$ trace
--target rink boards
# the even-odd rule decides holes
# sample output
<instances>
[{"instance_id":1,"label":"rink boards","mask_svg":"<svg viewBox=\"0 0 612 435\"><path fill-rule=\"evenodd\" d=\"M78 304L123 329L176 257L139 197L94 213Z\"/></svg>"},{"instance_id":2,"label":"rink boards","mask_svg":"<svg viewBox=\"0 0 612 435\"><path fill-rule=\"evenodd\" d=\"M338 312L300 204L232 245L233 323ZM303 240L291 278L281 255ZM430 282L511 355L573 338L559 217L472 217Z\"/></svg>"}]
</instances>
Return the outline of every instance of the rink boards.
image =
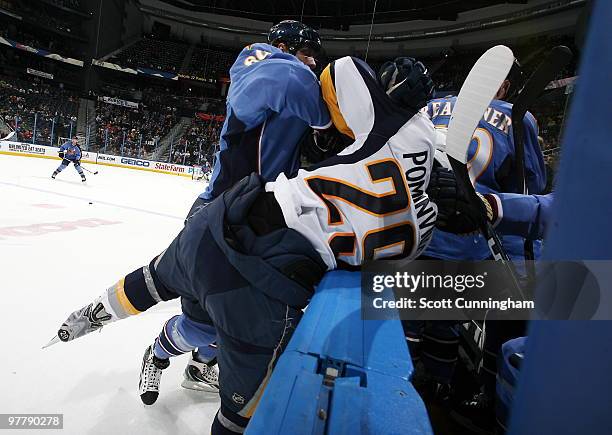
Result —
<instances>
[{"instance_id":1,"label":"rink boards","mask_svg":"<svg viewBox=\"0 0 612 435\"><path fill-rule=\"evenodd\" d=\"M360 272L333 271L326 274L316 291L284 353L280 357L256 411L246 431L246 435L312 435L316 434L351 435L381 434L430 435L432 431L425 406L410 381L413 368L399 319L381 320L362 320L361 312Z\"/></svg>"},{"instance_id":2,"label":"rink boards","mask_svg":"<svg viewBox=\"0 0 612 435\"><path fill-rule=\"evenodd\" d=\"M82 151L82 162L87 163L126 168L131 169L182 176L192 178L194 169L190 166L180 165L134 158L132 157L124 157L86 151ZM0 154L30 157L53 159L60 160L57 147L19 142L7 141L0 141Z\"/></svg>"}]
</instances>

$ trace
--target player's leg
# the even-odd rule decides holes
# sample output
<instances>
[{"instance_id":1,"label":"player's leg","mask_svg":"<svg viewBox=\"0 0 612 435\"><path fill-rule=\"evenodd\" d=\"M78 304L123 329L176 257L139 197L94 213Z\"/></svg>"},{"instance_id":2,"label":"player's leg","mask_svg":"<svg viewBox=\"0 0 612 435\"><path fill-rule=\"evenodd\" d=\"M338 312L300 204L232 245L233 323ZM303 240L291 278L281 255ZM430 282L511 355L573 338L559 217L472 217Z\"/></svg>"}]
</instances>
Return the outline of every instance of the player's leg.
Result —
<instances>
[{"instance_id":1,"label":"player's leg","mask_svg":"<svg viewBox=\"0 0 612 435\"><path fill-rule=\"evenodd\" d=\"M184 371L184 378L181 384L184 388L200 391L217 393L219 389L218 382L216 332L211 319L207 312L197 302L183 297L182 302L182 311L188 315L190 322L183 322L179 327L179 332L184 336L198 336L192 342L194 346L190 347L191 354L191 358Z\"/></svg>"},{"instance_id":2,"label":"player's leg","mask_svg":"<svg viewBox=\"0 0 612 435\"><path fill-rule=\"evenodd\" d=\"M497 320L495 312L490 312L484 326L486 332L484 340L481 372L482 390L468 399L461 402L452 410L451 415L459 424L471 430L493 430L495 423L495 405L496 383L498 372L499 357L503 343L525 334L526 321Z\"/></svg>"},{"instance_id":3,"label":"player's leg","mask_svg":"<svg viewBox=\"0 0 612 435\"><path fill-rule=\"evenodd\" d=\"M149 264L130 273L113 285L87 305L73 312L64 322L59 329L57 335L60 340L65 342L70 341L102 328L103 326L134 315L140 314L159 302L174 299L179 296L165 287L158 278L154 266L157 256Z\"/></svg>"},{"instance_id":4,"label":"player's leg","mask_svg":"<svg viewBox=\"0 0 612 435\"><path fill-rule=\"evenodd\" d=\"M214 327L208 324L200 322L190 317L188 312L183 309L183 314L172 317L164 325L160 333L152 345L148 346L145 352L141 368L139 387L140 399L147 405L154 404L158 397L162 371L169 366L171 357L179 356L192 351L198 347L206 348L208 344L215 340L216 334ZM206 375L201 376L207 380L208 391L213 392L218 391L218 383L217 374L214 368L215 362L215 354L208 361L201 363L201 366L196 366L196 370L205 371ZM183 298L183 307L190 306L197 311L197 301L187 301Z\"/></svg>"},{"instance_id":5,"label":"player's leg","mask_svg":"<svg viewBox=\"0 0 612 435\"><path fill-rule=\"evenodd\" d=\"M58 174L64 170L70 163L70 161L66 159L63 159L59 166L56 169L53 173L51 177L52 178L54 179L56 176Z\"/></svg>"},{"instance_id":6,"label":"player's leg","mask_svg":"<svg viewBox=\"0 0 612 435\"><path fill-rule=\"evenodd\" d=\"M426 381L426 376L421 357L422 350L423 336L425 325L425 321L418 321L402 320L402 324L409 352L414 369L412 382L416 386L421 384Z\"/></svg>"},{"instance_id":7,"label":"player's leg","mask_svg":"<svg viewBox=\"0 0 612 435\"><path fill-rule=\"evenodd\" d=\"M221 435L242 433L256 409L277 361L290 339L302 315L301 311L269 297L252 287L248 287L241 291L235 291L220 295L209 296L207 306L217 328L219 340L219 349L218 354L221 407L214 420L211 431L212 435Z\"/></svg>"},{"instance_id":8,"label":"player's leg","mask_svg":"<svg viewBox=\"0 0 612 435\"><path fill-rule=\"evenodd\" d=\"M192 354L192 357L185 370L184 374L185 378L182 384L183 387L196 390L209 391L209 383L212 379L210 377L210 371L206 371L208 366L203 366L201 364L216 358L217 342L211 342L201 350L195 349ZM202 208L208 205L212 201L198 197L192 205L185 219L185 225L188 219Z\"/></svg>"},{"instance_id":9,"label":"player's leg","mask_svg":"<svg viewBox=\"0 0 612 435\"><path fill-rule=\"evenodd\" d=\"M74 161L73 163L76 170L79 174L81 176L82 182L86 182L86 178L83 170L78 161Z\"/></svg>"},{"instance_id":10,"label":"player's leg","mask_svg":"<svg viewBox=\"0 0 612 435\"><path fill-rule=\"evenodd\" d=\"M457 323L454 321L427 321L424 330L421 356L423 365L428 376L431 381L432 392L436 400L445 400L449 398L451 381L453 376L458 359L459 341L459 335L457 329Z\"/></svg>"}]
</instances>

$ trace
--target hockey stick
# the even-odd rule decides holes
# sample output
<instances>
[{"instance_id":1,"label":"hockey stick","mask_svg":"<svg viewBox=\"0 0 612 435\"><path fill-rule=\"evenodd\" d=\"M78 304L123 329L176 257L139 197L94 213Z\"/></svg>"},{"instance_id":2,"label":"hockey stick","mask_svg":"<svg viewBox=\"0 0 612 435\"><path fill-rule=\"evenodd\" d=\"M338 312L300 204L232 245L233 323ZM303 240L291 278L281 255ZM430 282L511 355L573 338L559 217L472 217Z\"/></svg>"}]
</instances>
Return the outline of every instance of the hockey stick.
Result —
<instances>
[{"instance_id":1,"label":"hockey stick","mask_svg":"<svg viewBox=\"0 0 612 435\"><path fill-rule=\"evenodd\" d=\"M569 63L572 57L572 53L570 49L564 46L557 46L552 49L538 66L526 82L523 88L513 104L511 118L516 160L516 172L521 188L519 193L528 194L528 189L525 165L524 132L523 120L529 107L535 102L542 93L549 82L554 79L560 70ZM528 279L532 283L535 279L535 266L533 262L534 258L533 241L526 239L524 243L524 254Z\"/></svg>"},{"instance_id":2,"label":"hockey stick","mask_svg":"<svg viewBox=\"0 0 612 435\"><path fill-rule=\"evenodd\" d=\"M469 146L476 128L484 113L509 72L514 60L513 52L507 47L500 45L487 50L478 60L469 73L458 95L449 123L446 141L446 152L458 183L469 203L476 209L481 209L481 200L477 195L468 173L467 167ZM504 249L498 236L484 215L481 221L480 229L487 242L494 259L504 265L512 284L511 290L517 298L524 299L522 290L510 259Z\"/></svg>"},{"instance_id":3,"label":"hockey stick","mask_svg":"<svg viewBox=\"0 0 612 435\"><path fill-rule=\"evenodd\" d=\"M98 171L96 171L94 172L81 165L80 165L82 169L89 173L93 174L94 175L98 174Z\"/></svg>"}]
</instances>

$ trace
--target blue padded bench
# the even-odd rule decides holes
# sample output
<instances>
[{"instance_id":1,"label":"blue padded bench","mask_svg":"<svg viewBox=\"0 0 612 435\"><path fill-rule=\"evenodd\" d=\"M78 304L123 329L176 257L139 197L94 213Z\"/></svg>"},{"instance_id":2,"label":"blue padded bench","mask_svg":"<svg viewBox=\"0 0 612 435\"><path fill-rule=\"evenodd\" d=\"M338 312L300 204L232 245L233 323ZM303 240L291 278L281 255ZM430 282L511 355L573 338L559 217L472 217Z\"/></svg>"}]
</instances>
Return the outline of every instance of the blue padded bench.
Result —
<instances>
[{"instance_id":1,"label":"blue padded bench","mask_svg":"<svg viewBox=\"0 0 612 435\"><path fill-rule=\"evenodd\" d=\"M360 272L333 271L327 274L320 284L286 350L280 358L258 407L246 431L249 435L272 434L310 435L317 434L349 435L364 434L433 434L424 405L409 381L413 369L399 320L361 321Z\"/></svg>"}]
</instances>

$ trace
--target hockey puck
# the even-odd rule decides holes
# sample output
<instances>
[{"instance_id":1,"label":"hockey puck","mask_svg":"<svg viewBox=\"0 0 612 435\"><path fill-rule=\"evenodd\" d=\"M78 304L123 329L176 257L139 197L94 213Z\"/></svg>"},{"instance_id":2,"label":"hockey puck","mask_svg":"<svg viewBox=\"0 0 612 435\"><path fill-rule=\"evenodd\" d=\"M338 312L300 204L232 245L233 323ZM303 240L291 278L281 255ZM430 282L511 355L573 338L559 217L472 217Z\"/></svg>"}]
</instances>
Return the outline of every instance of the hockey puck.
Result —
<instances>
[{"instance_id":1,"label":"hockey puck","mask_svg":"<svg viewBox=\"0 0 612 435\"><path fill-rule=\"evenodd\" d=\"M92 203L94 202L89 202L90 205L94 204Z\"/></svg>"}]
</instances>

